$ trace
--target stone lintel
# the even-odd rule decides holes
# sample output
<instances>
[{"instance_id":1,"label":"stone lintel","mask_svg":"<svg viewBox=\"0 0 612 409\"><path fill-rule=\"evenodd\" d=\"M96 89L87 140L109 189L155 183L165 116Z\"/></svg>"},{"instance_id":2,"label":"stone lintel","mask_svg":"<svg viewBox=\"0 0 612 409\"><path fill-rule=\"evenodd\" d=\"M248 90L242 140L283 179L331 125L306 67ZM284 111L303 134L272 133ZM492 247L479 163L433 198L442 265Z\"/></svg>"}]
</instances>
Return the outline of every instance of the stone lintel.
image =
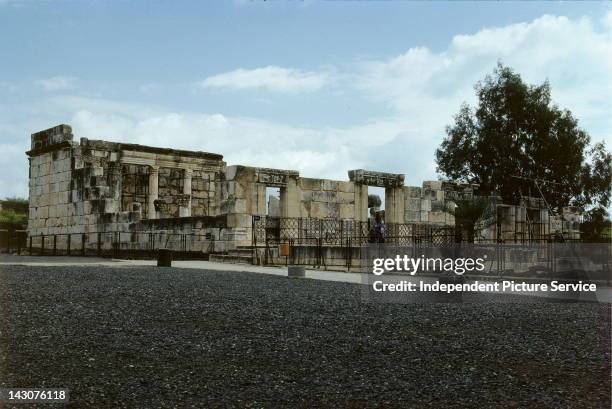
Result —
<instances>
[{"instance_id":1,"label":"stone lintel","mask_svg":"<svg viewBox=\"0 0 612 409\"><path fill-rule=\"evenodd\" d=\"M268 168L255 168L256 173L257 177L257 182L264 184L268 186L282 187L286 186L290 178L297 179L299 176L299 172L292 170L287 170Z\"/></svg>"},{"instance_id":2,"label":"stone lintel","mask_svg":"<svg viewBox=\"0 0 612 409\"><path fill-rule=\"evenodd\" d=\"M448 200L471 200L474 195L474 191L478 189L479 185L461 182L449 181L441 181L441 188L445 193L445 198Z\"/></svg>"},{"instance_id":3,"label":"stone lintel","mask_svg":"<svg viewBox=\"0 0 612 409\"><path fill-rule=\"evenodd\" d=\"M119 150L126 151L131 151L151 153L163 155L168 155L178 157L186 157L204 159L219 161L223 160L223 155L219 154L200 151L191 151L167 148L154 147L145 145L133 144L119 143L118 146Z\"/></svg>"},{"instance_id":4,"label":"stone lintel","mask_svg":"<svg viewBox=\"0 0 612 409\"><path fill-rule=\"evenodd\" d=\"M405 174L398 174L365 170L361 169L357 169L348 171L349 180L355 183L363 185L385 187L400 187L404 185Z\"/></svg>"},{"instance_id":5,"label":"stone lintel","mask_svg":"<svg viewBox=\"0 0 612 409\"><path fill-rule=\"evenodd\" d=\"M167 168L190 170L219 171L224 164L222 161L190 157L142 152L142 151L125 151L120 151L120 163L155 166Z\"/></svg>"}]
</instances>

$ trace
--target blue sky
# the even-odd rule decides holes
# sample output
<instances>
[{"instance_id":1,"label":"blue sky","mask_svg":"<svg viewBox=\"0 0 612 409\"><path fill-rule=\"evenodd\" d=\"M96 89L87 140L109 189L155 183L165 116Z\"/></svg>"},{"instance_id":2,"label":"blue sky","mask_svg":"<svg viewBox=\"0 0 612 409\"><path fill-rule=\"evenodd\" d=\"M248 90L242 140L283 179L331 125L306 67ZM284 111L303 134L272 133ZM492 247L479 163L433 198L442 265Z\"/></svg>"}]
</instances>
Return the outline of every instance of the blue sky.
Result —
<instances>
[{"instance_id":1,"label":"blue sky","mask_svg":"<svg viewBox=\"0 0 612 409\"><path fill-rule=\"evenodd\" d=\"M267 2L245 1L224 2L0 1L0 148L7 154L0 164L0 196L27 195L27 162L24 153L29 144L29 133L61 123L72 124L76 136L221 152L228 163L297 169L305 176L347 179L346 170L360 168L406 173L407 184L419 184L426 179L437 179L432 154L444 135L444 129L463 101L474 102L473 84L492 70L499 59L517 70L529 83L550 79L556 103L572 110L593 139L611 143L612 45L612 15L609 3L495 2L321 2L309 1Z\"/></svg>"}]
</instances>

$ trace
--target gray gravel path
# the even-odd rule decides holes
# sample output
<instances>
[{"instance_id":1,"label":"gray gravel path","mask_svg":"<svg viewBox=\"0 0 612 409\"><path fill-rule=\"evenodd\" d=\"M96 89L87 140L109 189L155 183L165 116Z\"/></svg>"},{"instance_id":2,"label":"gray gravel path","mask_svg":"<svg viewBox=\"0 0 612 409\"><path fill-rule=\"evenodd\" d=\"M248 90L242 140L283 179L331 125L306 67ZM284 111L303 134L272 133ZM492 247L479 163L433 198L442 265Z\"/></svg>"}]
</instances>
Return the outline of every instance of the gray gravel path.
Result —
<instances>
[{"instance_id":1,"label":"gray gravel path","mask_svg":"<svg viewBox=\"0 0 612 409\"><path fill-rule=\"evenodd\" d=\"M70 389L72 408L294 407L527 408L610 408L610 305L576 303L554 304L378 304L361 302L360 285L312 280L297 280L251 273L235 273L143 267L125 268L97 267L46 267L0 266L0 387L64 387Z\"/></svg>"}]
</instances>

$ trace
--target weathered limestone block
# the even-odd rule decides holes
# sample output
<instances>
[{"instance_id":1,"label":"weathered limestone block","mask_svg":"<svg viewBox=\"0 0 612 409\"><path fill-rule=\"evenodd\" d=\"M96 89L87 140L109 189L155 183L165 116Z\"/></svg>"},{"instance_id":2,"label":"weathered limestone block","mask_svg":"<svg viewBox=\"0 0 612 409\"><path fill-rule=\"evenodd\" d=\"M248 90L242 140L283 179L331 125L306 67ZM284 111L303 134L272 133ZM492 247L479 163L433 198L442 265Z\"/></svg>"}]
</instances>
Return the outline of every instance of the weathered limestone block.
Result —
<instances>
[{"instance_id":1,"label":"weathered limestone block","mask_svg":"<svg viewBox=\"0 0 612 409\"><path fill-rule=\"evenodd\" d=\"M316 218L339 218L340 214L340 205L337 203L312 202L310 211L311 217Z\"/></svg>"},{"instance_id":2,"label":"weathered limestone block","mask_svg":"<svg viewBox=\"0 0 612 409\"><path fill-rule=\"evenodd\" d=\"M423 184L423 188L427 189L436 190L441 190L442 188L442 181L424 181Z\"/></svg>"},{"instance_id":3,"label":"weathered limestone block","mask_svg":"<svg viewBox=\"0 0 612 409\"><path fill-rule=\"evenodd\" d=\"M338 188L340 192L353 193L354 193L355 189L354 184L353 182L340 181L339 183L338 181Z\"/></svg>"},{"instance_id":4,"label":"weathered limestone block","mask_svg":"<svg viewBox=\"0 0 612 409\"><path fill-rule=\"evenodd\" d=\"M355 207L354 204L339 204L339 218L342 219L354 219L355 217L355 210L354 212Z\"/></svg>"},{"instance_id":5,"label":"weathered limestone block","mask_svg":"<svg viewBox=\"0 0 612 409\"><path fill-rule=\"evenodd\" d=\"M431 203L431 211L446 211L447 209L447 205L444 201L432 200Z\"/></svg>"},{"instance_id":6,"label":"weathered limestone block","mask_svg":"<svg viewBox=\"0 0 612 409\"><path fill-rule=\"evenodd\" d=\"M323 190L328 191L338 191L339 187L339 186L338 182L333 180L323 179Z\"/></svg>"},{"instance_id":7,"label":"weathered limestone block","mask_svg":"<svg viewBox=\"0 0 612 409\"><path fill-rule=\"evenodd\" d=\"M102 167L96 166L91 168L91 176L103 176L104 174L104 168Z\"/></svg>"},{"instance_id":8,"label":"weathered limestone block","mask_svg":"<svg viewBox=\"0 0 612 409\"><path fill-rule=\"evenodd\" d=\"M54 145L72 141L73 137L71 127L67 125L63 124L38 132L31 134L31 149L34 150L47 148Z\"/></svg>"},{"instance_id":9,"label":"weathered limestone block","mask_svg":"<svg viewBox=\"0 0 612 409\"><path fill-rule=\"evenodd\" d=\"M386 187L399 187L403 186L405 175L401 174L395 174L391 173L370 171L361 169L349 170L348 173L350 181L364 185Z\"/></svg>"},{"instance_id":10,"label":"weathered limestone block","mask_svg":"<svg viewBox=\"0 0 612 409\"><path fill-rule=\"evenodd\" d=\"M222 213L247 213L247 199L239 199L234 197L230 197L222 203Z\"/></svg>"},{"instance_id":11,"label":"weathered limestone block","mask_svg":"<svg viewBox=\"0 0 612 409\"><path fill-rule=\"evenodd\" d=\"M406 208L407 210L416 211L420 211L421 209L421 199L412 197L407 199L407 203Z\"/></svg>"},{"instance_id":12,"label":"weathered limestone block","mask_svg":"<svg viewBox=\"0 0 612 409\"><path fill-rule=\"evenodd\" d=\"M44 176L49 175L51 166L50 162L45 162L38 165L38 172L39 176Z\"/></svg>"},{"instance_id":13,"label":"weathered limestone block","mask_svg":"<svg viewBox=\"0 0 612 409\"><path fill-rule=\"evenodd\" d=\"M404 188L405 192L406 192L405 196L407 197L416 198L421 198L422 194L422 188L418 187L409 186Z\"/></svg>"},{"instance_id":14,"label":"weathered limestone block","mask_svg":"<svg viewBox=\"0 0 612 409\"><path fill-rule=\"evenodd\" d=\"M248 228L252 227L252 216L248 214L228 214L227 217L227 228Z\"/></svg>"},{"instance_id":15,"label":"weathered limestone block","mask_svg":"<svg viewBox=\"0 0 612 409\"><path fill-rule=\"evenodd\" d=\"M407 223L420 222L421 220L421 211L408 210L406 211L405 212L405 222Z\"/></svg>"},{"instance_id":16,"label":"weathered limestone block","mask_svg":"<svg viewBox=\"0 0 612 409\"><path fill-rule=\"evenodd\" d=\"M58 192L58 204L65 204L70 203L71 195L72 194L68 191L62 191Z\"/></svg>"},{"instance_id":17,"label":"weathered limestone block","mask_svg":"<svg viewBox=\"0 0 612 409\"><path fill-rule=\"evenodd\" d=\"M355 196L354 193L346 192L340 192L338 195L338 203L345 204L354 204L355 200Z\"/></svg>"},{"instance_id":18,"label":"weathered limestone block","mask_svg":"<svg viewBox=\"0 0 612 409\"><path fill-rule=\"evenodd\" d=\"M59 191L63 192L67 192L71 190L70 183L70 181L63 178L62 178L59 183L57 183Z\"/></svg>"},{"instance_id":19,"label":"weathered limestone block","mask_svg":"<svg viewBox=\"0 0 612 409\"><path fill-rule=\"evenodd\" d=\"M335 202L338 201L338 193L334 191L303 191L301 195L303 201L331 202ZM354 195L350 195L353 196L354 201Z\"/></svg>"},{"instance_id":20,"label":"weathered limestone block","mask_svg":"<svg viewBox=\"0 0 612 409\"><path fill-rule=\"evenodd\" d=\"M436 200L437 194L435 190L427 188L424 188L422 191L422 197L423 199L432 200Z\"/></svg>"},{"instance_id":21,"label":"weathered limestone block","mask_svg":"<svg viewBox=\"0 0 612 409\"><path fill-rule=\"evenodd\" d=\"M428 222L429 220L429 211L423 211L423 209L420 213L420 218L422 222Z\"/></svg>"},{"instance_id":22,"label":"weathered limestone block","mask_svg":"<svg viewBox=\"0 0 612 409\"><path fill-rule=\"evenodd\" d=\"M242 183L235 181L230 181L226 183L227 189L227 194L229 195L233 195L239 197L244 197L246 193L246 189L243 183ZM209 191L209 183L205 183L206 188L200 188L199 190ZM211 184L210 185L214 187L214 184Z\"/></svg>"},{"instance_id":23,"label":"weathered limestone block","mask_svg":"<svg viewBox=\"0 0 612 409\"><path fill-rule=\"evenodd\" d=\"M38 196L37 205L40 206L49 206L50 202L49 194L47 193L45 193Z\"/></svg>"},{"instance_id":24,"label":"weathered limestone block","mask_svg":"<svg viewBox=\"0 0 612 409\"><path fill-rule=\"evenodd\" d=\"M442 224L446 224L447 220L447 213L446 213L442 211L433 211L428 213L428 221L431 223Z\"/></svg>"},{"instance_id":25,"label":"weathered limestone block","mask_svg":"<svg viewBox=\"0 0 612 409\"><path fill-rule=\"evenodd\" d=\"M300 178L299 182L300 184L301 189L304 190L319 191L323 189L323 180L321 179L309 178Z\"/></svg>"}]
</instances>

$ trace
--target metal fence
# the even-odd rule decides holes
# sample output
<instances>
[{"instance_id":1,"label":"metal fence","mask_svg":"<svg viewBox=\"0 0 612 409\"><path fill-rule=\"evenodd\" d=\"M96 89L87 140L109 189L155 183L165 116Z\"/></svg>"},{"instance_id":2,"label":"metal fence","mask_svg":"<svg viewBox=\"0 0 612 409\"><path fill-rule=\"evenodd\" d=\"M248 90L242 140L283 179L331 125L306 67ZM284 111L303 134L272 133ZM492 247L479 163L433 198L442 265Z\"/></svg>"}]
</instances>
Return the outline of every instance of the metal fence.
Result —
<instances>
[{"instance_id":1,"label":"metal fence","mask_svg":"<svg viewBox=\"0 0 612 409\"><path fill-rule=\"evenodd\" d=\"M298 242L307 242L311 240L320 239L327 246L341 245L349 239L355 246L375 242L383 242L397 244L412 244L420 242L426 242L438 244L450 243L454 242L454 228L450 226L442 226L419 224L398 224L393 223L385 224L380 236L373 236L373 224L368 221L325 219L299 218L288 218L253 216L252 231L252 242L255 247L267 243L274 244L285 243L291 240Z\"/></svg>"},{"instance_id":2,"label":"metal fence","mask_svg":"<svg viewBox=\"0 0 612 409\"><path fill-rule=\"evenodd\" d=\"M159 248L169 248L173 250L176 258L183 259L207 259L209 254L216 253L220 240L212 234L189 234L165 232L107 232L62 234L27 236L27 231L12 231L0 230L0 250L12 254L38 256L91 256L136 259L147 259L156 258Z\"/></svg>"},{"instance_id":3,"label":"metal fence","mask_svg":"<svg viewBox=\"0 0 612 409\"><path fill-rule=\"evenodd\" d=\"M207 259L212 254L234 254L241 260L263 265L274 265L293 264L324 268L334 267L348 270L360 267L363 247L374 243L381 246L445 247L465 242L465 236L455 235L455 227L420 224L386 224L379 235L373 234L373 224L367 221L324 219L264 217L253 216L250 234L237 240L231 235L226 235L221 231L216 234L177 233L160 231L150 232L109 232L42 235L28 237L25 230L0 230L0 249L15 254L89 256L124 258L154 258L160 248L168 248L173 250L177 259ZM541 246L538 256L547 266L552 262L548 245L555 240L540 238L529 242ZM478 240L477 245L508 244L498 240ZM506 257L498 257L501 264ZM504 266L500 264L497 269L504 270Z\"/></svg>"},{"instance_id":4,"label":"metal fence","mask_svg":"<svg viewBox=\"0 0 612 409\"><path fill-rule=\"evenodd\" d=\"M371 243L400 246L417 245L430 245L441 246L454 244L456 238L453 227L418 224L386 224L375 235L372 222L366 221L300 218L286 218L254 216L252 224L252 243L253 261L258 264L271 265L285 264L304 265L320 268L336 267L349 269L359 266L362 246Z\"/></svg>"}]
</instances>

